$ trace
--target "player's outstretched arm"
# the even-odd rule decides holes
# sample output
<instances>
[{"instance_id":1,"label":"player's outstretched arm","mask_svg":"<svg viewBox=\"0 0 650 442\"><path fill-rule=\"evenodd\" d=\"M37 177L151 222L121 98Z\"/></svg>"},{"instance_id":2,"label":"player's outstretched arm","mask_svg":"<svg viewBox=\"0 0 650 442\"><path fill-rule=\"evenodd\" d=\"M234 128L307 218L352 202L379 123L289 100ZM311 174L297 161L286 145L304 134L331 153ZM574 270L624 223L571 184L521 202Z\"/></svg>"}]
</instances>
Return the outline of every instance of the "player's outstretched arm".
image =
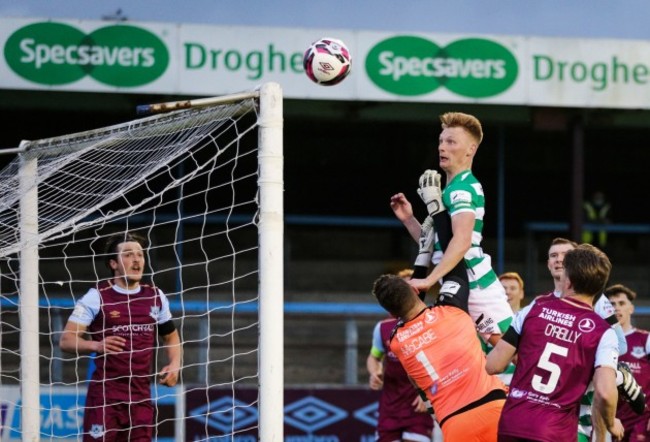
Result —
<instances>
[{"instance_id":1,"label":"player's outstretched arm","mask_svg":"<svg viewBox=\"0 0 650 442\"><path fill-rule=\"evenodd\" d=\"M596 368L593 379L594 393L592 414L594 419L594 439L604 441L606 436L603 432L603 427L617 439L622 439L624 431L621 422L615 416L618 397L616 383L616 372L612 367L606 366L601 366Z\"/></svg>"},{"instance_id":2,"label":"player's outstretched arm","mask_svg":"<svg viewBox=\"0 0 650 442\"><path fill-rule=\"evenodd\" d=\"M411 204L403 193L397 193L391 197L390 206L396 216L406 228L413 240L417 242L419 241L421 233L421 227L419 221L415 218Z\"/></svg>"},{"instance_id":3,"label":"player's outstretched arm","mask_svg":"<svg viewBox=\"0 0 650 442\"><path fill-rule=\"evenodd\" d=\"M516 354L516 347L511 344L504 339L500 339L495 346L486 357L486 371L490 374L500 374L505 370ZM509 329L510 332L513 329Z\"/></svg>"}]
</instances>

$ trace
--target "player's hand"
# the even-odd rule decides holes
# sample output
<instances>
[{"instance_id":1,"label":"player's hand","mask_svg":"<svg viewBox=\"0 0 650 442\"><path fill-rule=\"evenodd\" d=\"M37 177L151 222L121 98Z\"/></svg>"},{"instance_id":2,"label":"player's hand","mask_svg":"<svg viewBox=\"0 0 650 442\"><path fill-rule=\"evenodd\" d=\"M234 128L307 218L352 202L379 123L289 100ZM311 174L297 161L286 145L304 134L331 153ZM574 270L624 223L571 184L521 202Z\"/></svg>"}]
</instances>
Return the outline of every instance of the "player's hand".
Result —
<instances>
[{"instance_id":1,"label":"player's hand","mask_svg":"<svg viewBox=\"0 0 650 442\"><path fill-rule=\"evenodd\" d=\"M112 353L117 353L123 351L126 344L126 339L122 337L113 335L114 336L108 336L103 340L98 343L96 350L97 354Z\"/></svg>"},{"instance_id":2,"label":"player's hand","mask_svg":"<svg viewBox=\"0 0 650 442\"><path fill-rule=\"evenodd\" d=\"M180 368L171 364L162 368L158 375L159 381L160 384L172 387L177 384Z\"/></svg>"},{"instance_id":3,"label":"player's hand","mask_svg":"<svg viewBox=\"0 0 650 442\"><path fill-rule=\"evenodd\" d=\"M645 395L641 388L635 379L628 365L624 362L619 361L618 366L618 371L620 371L623 376L623 382L618 388L619 393L630 405L633 410L640 416L645 410Z\"/></svg>"},{"instance_id":4,"label":"player's hand","mask_svg":"<svg viewBox=\"0 0 650 442\"><path fill-rule=\"evenodd\" d=\"M375 373L370 375L369 380L369 385L372 390L381 390L383 386L383 374L381 373Z\"/></svg>"},{"instance_id":5,"label":"player's hand","mask_svg":"<svg viewBox=\"0 0 650 442\"><path fill-rule=\"evenodd\" d=\"M421 227L421 232L419 242L419 250L418 255L415 261L415 265L427 268L428 269L433 250L434 240L434 225L432 216L427 216Z\"/></svg>"},{"instance_id":6,"label":"player's hand","mask_svg":"<svg viewBox=\"0 0 650 442\"><path fill-rule=\"evenodd\" d=\"M622 440L624 436L624 428L620 419L616 418L615 417L614 423L612 427L608 428L609 433L613 436L614 439L618 440Z\"/></svg>"},{"instance_id":7,"label":"player's hand","mask_svg":"<svg viewBox=\"0 0 650 442\"><path fill-rule=\"evenodd\" d=\"M427 413L428 411L428 404L418 395L417 395L411 404L415 412L420 413Z\"/></svg>"},{"instance_id":8,"label":"player's hand","mask_svg":"<svg viewBox=\"0 0 650 442\"><path fill-rule=\"evenodd\" d=\"M390 202L390 206L394 213L397 218L403 223L413 217L413 210L411 204L403 193L399 193L392 196Z\"/></svg>"},{"instance_id":9,"label":"player's hand","mask_svg":"<svg viewBox=\"0 0 650 442\"><path fill-rule=\"evenodd\" d=\"M441 176L436 170L427 169L421 176L419 180L419 188L417 191L420 197L427 207L428 212L430 215L434 215L445 210L446 209L442 201Z\"/></svg>"},{"instance_id":10,"label":"player's hand","mask_svg":"<svg viewBox=\"0 0 650 442\"><path fill-rule=\"evenodd\" d=\"M413 287L417 290L418 293L424 291L428 291L429 289L433 284L429 283L427 279L411 279L407 282Z\"/></svg>"}]
</instances>

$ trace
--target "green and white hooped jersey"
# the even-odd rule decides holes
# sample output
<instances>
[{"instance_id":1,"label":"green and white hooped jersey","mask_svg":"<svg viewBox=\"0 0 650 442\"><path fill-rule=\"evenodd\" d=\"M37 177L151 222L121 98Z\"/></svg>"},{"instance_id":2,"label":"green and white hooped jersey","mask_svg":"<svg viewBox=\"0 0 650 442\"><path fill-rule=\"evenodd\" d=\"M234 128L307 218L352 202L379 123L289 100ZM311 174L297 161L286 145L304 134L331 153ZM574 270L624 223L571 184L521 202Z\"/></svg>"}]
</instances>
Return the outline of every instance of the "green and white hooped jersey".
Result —
<instances>
[{"instance_id":1,"label":"green and white hooped jersey","mask_svg":"<svg viewBox=\"0 0 650 442\"><path fill-rule=\"evenodd\" d=\"M455 176L442 192L442 200L450 216L464 212L472 212L475 216L475 223L472 235L472 245L464 257L468 270L469 285L470 289L485 288L497 280L497 276L491 265L491 257L484 253L481 247L483 223L485 211L485 199L482 187L471 171L467 170ZM432 263L439 264L443 253L436 233Z\"/></svg>"}]
</instances>

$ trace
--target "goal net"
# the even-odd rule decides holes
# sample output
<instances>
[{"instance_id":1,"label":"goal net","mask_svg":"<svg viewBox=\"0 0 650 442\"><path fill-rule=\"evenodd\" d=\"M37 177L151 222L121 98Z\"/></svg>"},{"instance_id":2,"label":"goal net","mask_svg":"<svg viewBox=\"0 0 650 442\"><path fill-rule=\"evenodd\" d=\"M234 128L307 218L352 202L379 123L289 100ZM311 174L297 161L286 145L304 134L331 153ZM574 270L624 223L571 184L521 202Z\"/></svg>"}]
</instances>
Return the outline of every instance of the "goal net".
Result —
<instances>
[{"instance_id":1,"label":"goal net","mask_svg":"<svg viewBox=\"0 0 650 442\"><path fill-rule=\"evenodd\" d=\"M0 440L81 440L86 391L100 355L60 351L59 340L76 303L91 288L112 277L105 264L104 242L109 235L131 231L145 237L149 245L145 252L144 280L165 292L184 354L177 386L160 386L155 375L169 362L163 340L156 338L150 380L154 417L151 424L154 440L283 440L283 290L282 99L280 87L271 82L250 93L201 100L201 106L143 118L123 124L65 136L21 143L17 157L0 174ZM127 360L135 360L138 352L152 349L132 349Z\"/></svg>"}]
</instances>

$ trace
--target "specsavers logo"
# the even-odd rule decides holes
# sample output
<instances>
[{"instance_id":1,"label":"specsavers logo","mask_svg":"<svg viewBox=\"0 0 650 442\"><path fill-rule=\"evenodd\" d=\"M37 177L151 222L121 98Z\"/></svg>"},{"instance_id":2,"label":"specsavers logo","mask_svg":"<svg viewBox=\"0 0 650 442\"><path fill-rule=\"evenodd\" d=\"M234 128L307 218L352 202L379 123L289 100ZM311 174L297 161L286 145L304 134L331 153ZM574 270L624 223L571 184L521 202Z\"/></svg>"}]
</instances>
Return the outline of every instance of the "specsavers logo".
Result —
<instances>
[{"instance_id":1,"label":"specsavers logo","mask_svg":"<svg viewBox=\"0 0 650 442\"><path fill-rule=\"evenodd\" d=\"M155 35L145 29L128 25L113 25L97 29L88 35L73 27L62 23L43 22L29 25L19 29L10 36L4 47L4 56L7 63L14 72L26 80L45 85L62 85L75 82L88 75L100 82L110 86L123 87L133 87L145 85L160 77L169 66L169 52L165 44Z\"/></svg>"},{"instance_id":2,"label":"specsavers logo","mask_svg":"<svg viewBox=\"0 0 650 442\"><path fill-rule=\"evenodd\" d=\"M511 87L518 76L518 64L513 54L506 48L500 44L490 40L475 38L457 40L443 48L429 40L414 36L396 36L380 42L370 50L366 59L366 70L369 77L378 87L393 94L405 96L416 96L430 93L442 86L459 95L472 98L484 98L498 95Z\"/></svg>"}]
</instances>

